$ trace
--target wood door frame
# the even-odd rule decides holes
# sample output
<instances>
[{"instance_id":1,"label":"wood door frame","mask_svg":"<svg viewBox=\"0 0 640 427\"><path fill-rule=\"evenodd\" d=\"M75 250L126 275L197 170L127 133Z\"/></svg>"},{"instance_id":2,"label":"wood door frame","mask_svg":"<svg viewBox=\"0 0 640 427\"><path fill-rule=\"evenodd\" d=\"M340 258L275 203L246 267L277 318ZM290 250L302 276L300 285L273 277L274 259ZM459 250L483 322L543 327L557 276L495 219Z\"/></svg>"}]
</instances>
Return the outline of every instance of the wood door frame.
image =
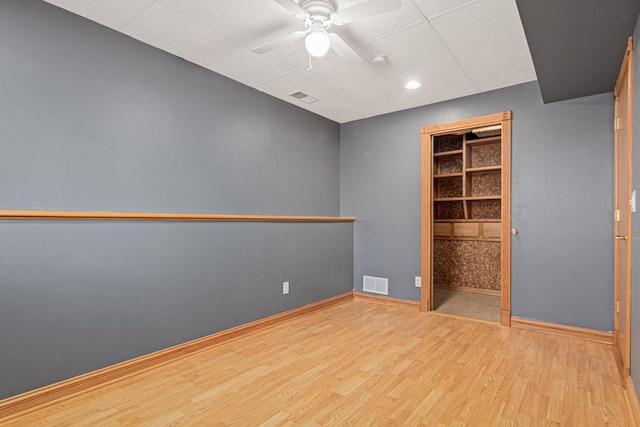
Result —
<instances>
[{"instance_id":1,"label":"wood door frame","mask_svg":"<svg viewBox=\"0 0 640 427\"><path fill-rule=\"evenodd\" d=\"M631 304L632 223L632 216L630 210L626 220L627 232L627 247L624 291L626 295L625 300L625 309L626 319L620 319L618 306L620 299L621 290L618 285L620 280L620 272L618 266L618 260L620 256L619 244L614 244L614 345L617 350L622 366L622 379L626 380L629 375L629 366L625 366L630 356ZM626 127L627 137L627 185L628 193L627 201L630 197L633 188L632 181L632 135L633 99L633 38L629 37L626 49L614 90L615 100L614 123L614 210L619 209L621 201L619 197L619 135L618 130L620 113L619 109L618 98L625 82L627 83L628 98ZM619 344L620 321L625 321L625 339L626 345L625 354L622 354ZM619 234L619 221L617 218L614 222L614 236Z\"/></svg>"},{"instance_id":2,"label":"wood door frame","mask_svg":"<svg viewBox=\"0 0 640 427\"><path fill-rule=\"evenodd\" d=\"M422 281L420 310L425 312L433 310L433 196L433 163L432 156L433 146L432 141L434 136L474 128L498 125L502 125L501 138L501 271L501 325L510 327L511 321L510 299L511 289L511 252L510 248L511 230L510 212L511 198L511 111L461 120L454 122L424 126L421 129L422 160L421 173L421 273Z\"/></svg>"}]
</instances>

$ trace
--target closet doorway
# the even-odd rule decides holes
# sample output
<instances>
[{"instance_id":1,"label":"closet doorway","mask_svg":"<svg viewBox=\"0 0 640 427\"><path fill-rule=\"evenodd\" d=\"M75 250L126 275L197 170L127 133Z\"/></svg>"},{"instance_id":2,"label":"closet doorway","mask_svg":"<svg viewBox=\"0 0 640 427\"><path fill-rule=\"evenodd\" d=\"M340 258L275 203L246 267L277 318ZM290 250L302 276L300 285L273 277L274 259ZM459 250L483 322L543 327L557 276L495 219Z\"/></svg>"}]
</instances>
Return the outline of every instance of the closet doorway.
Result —
<instances>
[{"instance_id":1,"label":"closet doorway","mask_svg":"<svg viewBox=\"0 0 640 427\"><path fill-rule=\"evenodd\" d=\"M422 282L421 311L436 311L493 321L510 327L510 237L518 231L510 229L510 163L511 111L448 123L422 127L422 165L421 270Z\"/></svg>"}]
</instances>

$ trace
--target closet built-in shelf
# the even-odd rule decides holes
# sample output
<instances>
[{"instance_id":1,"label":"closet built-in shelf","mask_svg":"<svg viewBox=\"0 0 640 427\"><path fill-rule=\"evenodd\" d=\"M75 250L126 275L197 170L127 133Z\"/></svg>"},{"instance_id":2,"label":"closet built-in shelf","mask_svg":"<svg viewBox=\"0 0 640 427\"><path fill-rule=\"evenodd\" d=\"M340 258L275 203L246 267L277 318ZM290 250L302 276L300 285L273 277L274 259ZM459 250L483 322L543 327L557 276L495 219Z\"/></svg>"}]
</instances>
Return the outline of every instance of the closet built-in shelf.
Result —
<instances>
[{"instance_id":1,"label":"closet built-in shelf","mask_svg":"<svg viewBox=\"0 0 640 427\"><path fill-rule=\"evenodd\" d=\"M468 146L473 145L494 144L500 144L501 142L501 136L493 136L491 137L482 138L476 139L466 140L464 144Z\"/></svg>"},{"instance_id":2,"label":"closet built-in shelf","mask_svg":"<svg viewBox=\"0 0 640 427\"><path fill-rule=\"evenodd\" d=\"M437 223L470 223L468 222L477 223L499 223L502 221L499 219L436 219L432 222Z\"/></svg>"},{"instance_id":3,"label":"closet built-in shelf","mask_svg":"<svg viewBox=\"0 0 640 427\"><path fill-rule=\"evenodd\" d=\"M434 179L453 178L462 177L464 173L460 172L458 173L449 173L434 175Z\"/></svg>"},{"instance_id":4,"label":"closet built-in shelf","mask_svg":"<svg viewBox=\"0 0 640 427\"><path fill-rule=\"evenodd\" d=\"M444 197L442 198L434 198L434 202L448 202L463 201L466 199L463 197Z\"/></svg>"},{"instance_id":5,"label":"closet built-in shelf","mask_svg":"<svg viewBox=\"0 0 640 427\"><path fill-rule=\"evenodd\" d=\"M491 172L498 171L502 170L500 165L496 165L494 166L477 167L473 168L466 168L466 172L470 173L481 172Z\"/></svg>"},{"instance_id":6,"label":"closet built-in shelf","mask_svg":"<svg viewBox=\"0 0 640 427\"><path fill-rule=\"evenodd\" d=\"M456 197L434 198L433 201L436 202L444 202L465 201L469 201L492 200L500 200L501 196L497 195L493 196L492 194L488 196L474 196Z\"/></svg>"},{"instance_id":7,"label":"closet built-in shelf","mask_svg":"<svg viewBox=\"0 0 640 427\"><path fill-rule=\"evenodd\" d=\"M450 151L446 151L435 153L432 155L437 158L453 156L460 155L462 155L463 151L464 150L454 150Z\"/></svg>"},{"instance_id":8,"label":"closet built-in shelf","mask_svg":"<svg viewBox=\"0 0 640 427\"><path fill-rule=\"evenodd\" d=\"M500 200L502 196L496 195L490 195L488 196L471 196L463 197L463 200L473 201L488 200Z\"/></svg>"}]
</instances>

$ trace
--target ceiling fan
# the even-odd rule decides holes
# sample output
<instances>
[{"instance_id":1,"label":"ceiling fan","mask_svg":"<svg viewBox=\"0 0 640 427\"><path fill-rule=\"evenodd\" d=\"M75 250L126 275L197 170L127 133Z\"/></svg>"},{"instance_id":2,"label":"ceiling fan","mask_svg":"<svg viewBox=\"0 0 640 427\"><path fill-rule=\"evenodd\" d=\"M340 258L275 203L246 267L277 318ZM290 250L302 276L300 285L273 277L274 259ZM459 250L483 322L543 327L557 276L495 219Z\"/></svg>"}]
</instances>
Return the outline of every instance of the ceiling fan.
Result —
<instances>
[{"instance_id":1,"label":"ceiling fan","mask_svg":"<svg viewBox=\"0 0 640 427\"><path fill-rule=\"evenodd\" d=\"M273 0L295 15L297 19L303 20L306 28L304 31L297 31L282 38L266 44L252 51L256 53L262 54L278 48L294 41L304 38L307 52L313 57L322 57L326 55L330 48L344 60L350 63L358 63L364 60L337 34L327 32L331 25L340 26L350 22L398 9L401 5L400 0L369 0L345 9L339 9L337 0Z\"/></svg>"}]
</instances>

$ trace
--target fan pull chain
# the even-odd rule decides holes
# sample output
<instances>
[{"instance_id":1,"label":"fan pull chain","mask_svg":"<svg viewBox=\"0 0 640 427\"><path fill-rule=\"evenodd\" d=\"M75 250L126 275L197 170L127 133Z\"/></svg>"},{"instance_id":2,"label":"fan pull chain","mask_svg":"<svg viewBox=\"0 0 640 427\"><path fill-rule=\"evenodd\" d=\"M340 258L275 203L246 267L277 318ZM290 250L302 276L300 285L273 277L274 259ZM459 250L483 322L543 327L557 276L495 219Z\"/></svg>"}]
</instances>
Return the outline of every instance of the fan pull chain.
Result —
<instances>
[{"instance_id":1,"label":"fan pull chain","mask_svg":"<svg viewBox=\"0 0 640 427\"><path fill-rule=\"evenodd\" d=\"M308 71L311 71L312 67L312 59L310 53L308 56L309 62Z\"/></svg>"}]
</instances>

